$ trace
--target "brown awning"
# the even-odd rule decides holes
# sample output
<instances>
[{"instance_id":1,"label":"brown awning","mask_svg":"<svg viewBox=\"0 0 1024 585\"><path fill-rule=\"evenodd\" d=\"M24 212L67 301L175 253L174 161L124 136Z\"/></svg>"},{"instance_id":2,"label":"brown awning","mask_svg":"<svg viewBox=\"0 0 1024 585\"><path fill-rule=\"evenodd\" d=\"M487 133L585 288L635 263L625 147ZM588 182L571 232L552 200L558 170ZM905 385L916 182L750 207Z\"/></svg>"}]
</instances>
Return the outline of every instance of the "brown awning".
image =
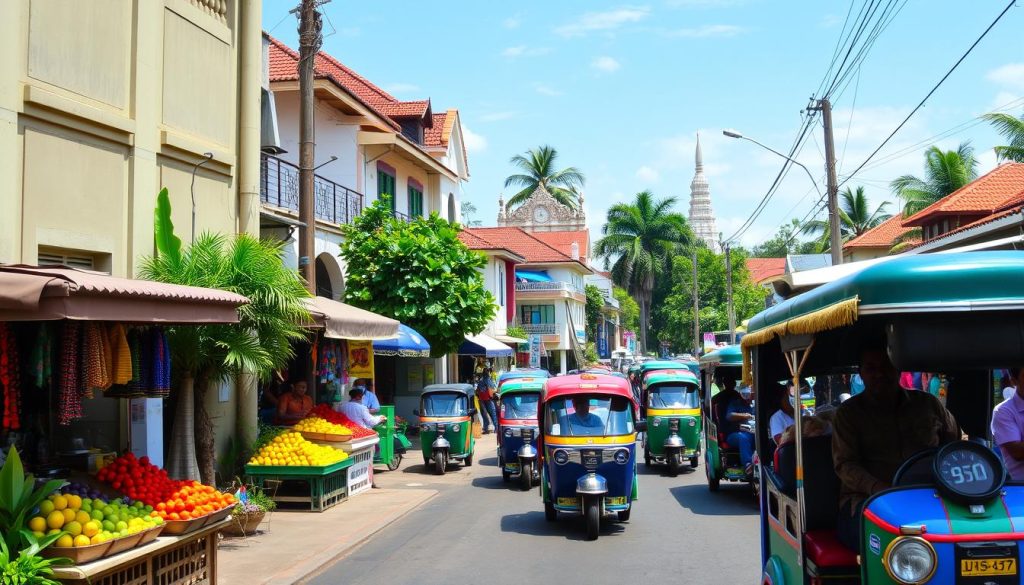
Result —
<instances>
[{"instance_id":1,"label":"brown awning","mask_svg":"<svg viewBox=\"0 0 1024 585\"><path fill-rule=\"evenodd\" d=\"M320 296L307 299L307 307L310 312L314 326L325 329L325 337L336 339L367 340L394 338L398 333L399 321L359 308Z\"/></svg>"},{"instance_id":2,"label":"brown awning","mask_svg":"<svg viewBox=\"0 0 1024 585\"><path fill-rule=\"evenodd\" d=\"M140 323L238 323L237 307L250 302L244 296L220 290L122 278L66 267L42 267L19 265L0 265L0 321L58 320L62 319Z\"/></svg>"}]
</instances>

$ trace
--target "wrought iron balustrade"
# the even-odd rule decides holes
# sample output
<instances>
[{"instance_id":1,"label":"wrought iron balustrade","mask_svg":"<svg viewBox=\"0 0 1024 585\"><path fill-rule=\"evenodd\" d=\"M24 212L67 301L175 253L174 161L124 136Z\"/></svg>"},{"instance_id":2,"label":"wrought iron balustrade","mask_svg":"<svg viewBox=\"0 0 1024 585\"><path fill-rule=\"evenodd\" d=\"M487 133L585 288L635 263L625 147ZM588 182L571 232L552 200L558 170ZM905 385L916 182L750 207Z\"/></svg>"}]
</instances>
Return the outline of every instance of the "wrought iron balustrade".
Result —
<instances>
[{"instance_id":1,"label":"wrought iron balustrade","mask_svg":"<svg viewBox=\"0 0 1024 585\"><path fill-rule=\"evenodd\" d=\"M272 155L262 154L261 159L260 192L263 203L298 213L299 199L299 167ZM314 175L314 212L316 219L335 224L349 224L363 211L364 195L318 175Z\"/></svg>"}]
</instances>

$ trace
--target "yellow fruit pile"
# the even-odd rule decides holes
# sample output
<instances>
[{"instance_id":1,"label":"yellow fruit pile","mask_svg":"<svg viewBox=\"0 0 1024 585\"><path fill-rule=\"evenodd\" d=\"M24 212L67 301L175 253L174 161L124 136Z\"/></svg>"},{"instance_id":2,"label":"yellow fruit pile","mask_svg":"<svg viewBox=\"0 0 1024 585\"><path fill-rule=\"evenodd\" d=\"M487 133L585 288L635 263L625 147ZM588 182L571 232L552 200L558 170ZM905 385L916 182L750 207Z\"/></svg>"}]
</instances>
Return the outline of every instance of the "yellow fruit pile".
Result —
<instances>
[{"instance_id":1,"label":"yellow fruit pile","mask_svg":"<svg viewBox=\"0 0 1024 585\"><path fill-rule=\"evenodd\" d=\"M314 444L304 438L297 432L285 432L275 438L250 459L249 464L265 466L305 466L324 467L342 461L348 457L346 453L336 448Z\"/></svg>"},{"instance_id":2,"label":"yellow fruit pile","mask_svg":"<svg viewBox=\"0 0 1024 585\"><path fill-rule=\"evenodd\" d=\"M293 429L297 431L341 435L351 435L352 431L347 427L339 424L333 423L318 417L307 417L294 425Z\"/></svg>"},{"instance_id":3,"label":"yellow fruit pile","mask_svg":"<svg viewBox=\"0 0 1024 585\"><path fill-rule=\"evenodd\" d=\"M74 494L63 495L55 494L40 503L38 515L31 518L28 522L28 527L37 538L47 534L62 534L53 546L64 548L69 547L81 547L99 544L156 527L163 522L160 518L151 517L151 512L139 502L129 505L116 501L109 503L99 500L84 499Z\"/></svg>"}]
</instances>

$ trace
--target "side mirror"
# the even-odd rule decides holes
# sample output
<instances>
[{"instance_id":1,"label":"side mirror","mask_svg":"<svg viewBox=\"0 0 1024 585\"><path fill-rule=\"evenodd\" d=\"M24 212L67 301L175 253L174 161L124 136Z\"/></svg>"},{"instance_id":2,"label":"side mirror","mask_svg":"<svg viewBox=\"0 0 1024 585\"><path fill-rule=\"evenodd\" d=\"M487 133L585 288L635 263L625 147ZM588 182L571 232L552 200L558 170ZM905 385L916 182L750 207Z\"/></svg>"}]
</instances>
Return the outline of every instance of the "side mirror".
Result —
<instances>
[{"instance_id":1,"label":"side mirror","mask_svg":"<svg viewBox=\"0 0 1024 585\"><path fill-rule=\"evenodd\" d=\"M420 410L418 409L414 409L413 412L414 416L420 417Z\"/></svg>"},{"instance_id":2,"label":"side mirror","mask_svg":"<svg viewBox=\"0 0 1024 585\"><path fill-rule=\"evenodd\" d=\"M475 407L470 407L467 412L468 416L474 416L476 415L478 411Z\"/></svg>"},{"instance_id":3,"label":"side mirror","mask_svg":"<svg viewBox=\"0 0 1024 585\"><path fill-rule=\"evenodd\" d=\"M647 432L647 420L640 420L636 422L635 427L636 432Z\"/></svg>"}]
</instances>

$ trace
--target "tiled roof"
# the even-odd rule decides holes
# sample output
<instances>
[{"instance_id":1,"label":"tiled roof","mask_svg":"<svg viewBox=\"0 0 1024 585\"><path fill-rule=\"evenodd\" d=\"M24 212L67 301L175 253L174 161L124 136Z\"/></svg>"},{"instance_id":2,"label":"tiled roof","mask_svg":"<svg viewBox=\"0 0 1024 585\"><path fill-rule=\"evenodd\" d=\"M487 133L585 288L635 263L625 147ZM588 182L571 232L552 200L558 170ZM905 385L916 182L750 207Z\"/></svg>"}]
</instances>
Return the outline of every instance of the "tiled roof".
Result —
<instances>
[{"instance_id":1,"label":"tiled roof","mask_svg":"<svg viewBox=\"0 0 1024 585\"><path fill-rule=\"evenodd\" d=\"M950 215L990 215L1009 201L1019 197L1024 193L1024 163L1005 163L933 204L904 221L904 226L922 226L933 221L937 216Z\"/></svg>"},{"instance_id":2,"label":"tiled roof","mask_svg":"<svg viewBox=\"0 0 1024 585\"><path fill-rule=\"evenodd\" d=\"M478 228L463 228L458 237L469 249L480 251L502 251L506 252L511 256L515 257L521 260L526 260L521 255L517 253L510 247L501 243L496 243L488 239L476 231Z\"/></svg>"},{"instance_id":3,"label":"tiled roof","mask_svg":"<svg viewBox=\"0 0 1024 585\"><path fill-rule=\"evenodd\" d=\"M843 245L843 249L859 248L892 247L896 239L912 229L911 227L905 225L901 214L897 214L875 227L848 241Z\"/></svg>"},{"instance_id":4,"label":"tiled roof","mask_svg":"<svg viewBox=\"0 0 1024 585\"><path fill-rule=\"evenodd\" d=\"M430 100L415 101L386 103L379 105L379 108L389 116L393 118L403 117L426 117L426 122L428 126L432 126L433 118L425 115L430 111Z\"/></svg>"},{"instance_id":5,"label":"tiled roof","mask_svg":"<svg viewBox=\"0 0 1024 585\"><path fill-rule=\"evenodd\" d=\"M746 264L752 280L756 285L770 278L785 274L786 258L746 258Z\"/></svg>"},{"instance_id":6,"label":"tiled roof","mask_svg":"<svg viewBox=\"0 0 1024 585\"><path fill-rule=\"evenodd\" d=\"M532 235L567 256L572 257L572 245L574 242L578 244L579 255L584 264L589 256L589 230L574 230L568 231L533 232Z\"/></svg>"},{"instance_id":7,"label":"tiled roof","mask_svg":"<svg viewBox=\"0 0 1024 585\"><path fill-rule=\"evenodd\" d=\"M1017 214L1024 212L1024 194L1020 197L1016 198L1014 204L1002 206L1000 211L973 222L961 226L944 233L928 242L938 241L953 235L959 233Z\"/></svg>"},{"instance_id":8,"label":"tiled roof","mask_svg":"<svg viewBox=\"0 0 1024 585\"><path fill-rule=\"evenodd\" d=\"M525 258L527 263L554 263L575 262L583 266L582 262L577 261L529 233L517 227L483 227L479 228L469 228L465 230L480 238L501 246Z\"/></svg>"},{"instance_id":9,"label":"tiled roof","mask_svg":"<svg viewBox=\"0 0 1024 585\"><path fill-rule=\"evenodd\" d=\"M424 145L428 147L446 147L450 136L451 128L446 126L448 115L447 111L446 113L433 114L432 126L424 131Z\"/></svg>"}]
</instances>

